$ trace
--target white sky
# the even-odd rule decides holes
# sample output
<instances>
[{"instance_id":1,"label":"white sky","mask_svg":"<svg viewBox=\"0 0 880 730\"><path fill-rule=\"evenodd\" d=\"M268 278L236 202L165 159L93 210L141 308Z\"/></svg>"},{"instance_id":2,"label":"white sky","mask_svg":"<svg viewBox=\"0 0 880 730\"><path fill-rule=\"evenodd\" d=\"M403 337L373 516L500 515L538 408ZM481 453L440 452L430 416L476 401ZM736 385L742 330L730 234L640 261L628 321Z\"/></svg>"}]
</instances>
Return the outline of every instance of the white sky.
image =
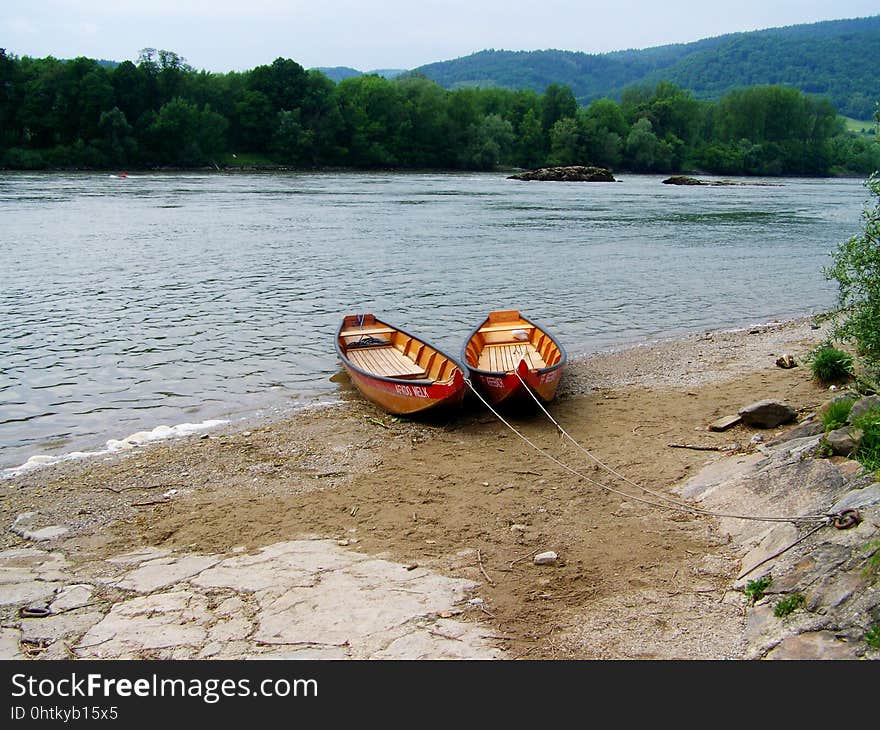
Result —
<instances>
[{"instance_id":1,"label":"white sky","mask_svg":"<svg viewBox=\"0 0 880 730\"><path fill-rule=\"evenodd\" d=\"M880 14L879 0L619 0L608 2L581 0L353 0L0 0L0 47L17 56L72 58L78 56L116 60L136 60L141 48L151 47L175 51L197 69L216 71L245 70L283 56L306 66L351 66L358 69L407 68L463 56L482 49L532 50L552 48L593 53L690 41L726 33L818 21Z\"/></svg>"}]
</instances>

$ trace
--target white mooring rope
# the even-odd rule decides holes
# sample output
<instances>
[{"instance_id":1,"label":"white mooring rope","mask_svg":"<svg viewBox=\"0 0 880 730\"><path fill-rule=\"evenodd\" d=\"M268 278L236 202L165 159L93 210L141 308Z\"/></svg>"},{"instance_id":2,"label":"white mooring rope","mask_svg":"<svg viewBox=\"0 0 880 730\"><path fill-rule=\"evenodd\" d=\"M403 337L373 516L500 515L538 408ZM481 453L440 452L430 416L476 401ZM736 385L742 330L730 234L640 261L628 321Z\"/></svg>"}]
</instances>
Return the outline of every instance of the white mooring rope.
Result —
<instances>
[{"instance_id":1,"label":"white mooring rope","mask_svg":"<svg viewBox=\"0 0 880 730\"><path fill-rule=\"evenodd\" d=\"M602 462L574 440L542 406L520 375L516 373L525 388L558 430L600 466L632 486L662 500L667 503L655 501L627 493L595 480L571 467L540 447L513 426L490 405L477 390L469 378L464 378L467 385L477 397L502 423L522 440L546 458L572 474L608 492L651 506L683 513L753 521L797 523L812 523L821 522L830 525L835 515L805 515L792 517L776 516L758 516L722 513L696 507L669 497L633 482Z\"/></svg>"}]
</instances>

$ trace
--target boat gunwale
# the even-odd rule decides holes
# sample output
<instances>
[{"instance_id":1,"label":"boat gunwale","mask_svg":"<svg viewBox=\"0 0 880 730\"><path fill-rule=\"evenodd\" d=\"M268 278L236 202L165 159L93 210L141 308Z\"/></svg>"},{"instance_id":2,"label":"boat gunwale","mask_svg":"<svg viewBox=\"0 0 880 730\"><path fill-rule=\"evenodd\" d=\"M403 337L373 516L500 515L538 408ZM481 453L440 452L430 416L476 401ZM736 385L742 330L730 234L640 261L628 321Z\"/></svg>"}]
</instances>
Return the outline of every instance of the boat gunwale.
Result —
<instances>
[{"instance_id":1,"label":"boat gunwale","mask_svg":"<svg viewBox=\"0 0 880 730\"><path fill-rule=\"evenodd\" d=\"M403 378L384 376L362 369L353 363L342 349L340 342L345 321L344 315L342 321L338 327L334 344L338 355L345 366L366 377L373 379L396 384L414 385L429 387L435 385L442 385L454 382L455 372L446 380ZM415 340L419 343L431 348L439 354L449 360L461 373L464 378L468 377L468 368L464 366L456 359L443 350L401 328L378 319L373 315L375 322L379 323Z\"/></svg>"},{"instance_id":2,"label":"boat gunwale","mask_svg":"<svg viewBox=\"0 0 880 730\"><path fill-rule=\"evenodd\" d=\"M549 337L560 353L560 360L556 364L542 368L533 369L538 374L545 374L563 367L567 361L567 352L554 334L546 328L535 323L517 310L519 318ZM480 329L489 322L488 315L478 326L474 328L465 340L461 350L461 358L470 372L480 375L491 377L502 377L517 371L496 371L484 370L470 365L467 361L467 349L468 345L478 333Z\"/></svg>"}]
</instances>

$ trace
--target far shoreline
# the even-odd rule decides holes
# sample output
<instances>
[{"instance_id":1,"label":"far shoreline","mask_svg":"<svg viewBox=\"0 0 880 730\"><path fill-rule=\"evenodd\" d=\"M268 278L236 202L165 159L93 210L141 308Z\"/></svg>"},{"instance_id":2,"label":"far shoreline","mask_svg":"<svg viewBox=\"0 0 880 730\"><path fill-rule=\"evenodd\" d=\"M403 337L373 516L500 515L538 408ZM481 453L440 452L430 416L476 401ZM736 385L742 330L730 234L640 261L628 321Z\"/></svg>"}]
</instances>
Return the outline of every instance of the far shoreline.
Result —
<instances>
[{"instance_id":1,"label":"far shoreline","mask_svg":"<svg viewBox=\"0 0 880 730\"><path fill-rule=\"evenodd\" d=\"M511 173L528 172L528 168L502 167L490 170L447 168L413 168L391 167L366 168L352 167L300 167L284 165L264 165L220 166L203 165L190 167L136 167L114 168L58 167L37 168L33 169L0 167L0 173L52 174L73 173L118 175L122 173L147 174L169 173L240 174L264 174L285 173L308 174L360 174L369 173L470 175L475 174L489 174L506 175ZM852 172L824 175L755 175L743 174L729 175L697 170L638 172L622 169L612 170L614 175L649 177L690 176L702 178L735 179L806 180L865 179L865 174Z\"/></svg>"}]
</instances>

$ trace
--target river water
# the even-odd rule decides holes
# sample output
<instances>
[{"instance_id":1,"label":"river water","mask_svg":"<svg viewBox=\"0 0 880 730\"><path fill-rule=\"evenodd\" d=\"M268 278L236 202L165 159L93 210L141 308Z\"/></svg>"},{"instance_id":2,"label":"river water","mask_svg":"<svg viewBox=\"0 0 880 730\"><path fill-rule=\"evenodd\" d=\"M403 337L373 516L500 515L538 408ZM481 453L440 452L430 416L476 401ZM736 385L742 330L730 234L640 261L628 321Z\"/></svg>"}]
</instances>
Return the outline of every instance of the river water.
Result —
<instances>
[{"instance_id":1,"label":"river water","mask_svg":"<svg viewBox=\"0 0 880 730\"><path fill-rule=\"evenodd\" d=\"M103 446L105 441L155 426L285 410L335 396L333 336L342 314L368 311L430 340L457 357L463 338L489 309L515 308L554 331L573 354L639 340L791 317L829 308L836 293L821 271L836 244L859 231L867 192L859 180L773 179L774 186L684 187L662 185L660 176L625 176L616 184L528 183L507 180L503 174L133 174L127 178L98 174L5 174L0 182L0 467L16 465L35 454L57 454Z\"/></svg>"}]
</instances>

